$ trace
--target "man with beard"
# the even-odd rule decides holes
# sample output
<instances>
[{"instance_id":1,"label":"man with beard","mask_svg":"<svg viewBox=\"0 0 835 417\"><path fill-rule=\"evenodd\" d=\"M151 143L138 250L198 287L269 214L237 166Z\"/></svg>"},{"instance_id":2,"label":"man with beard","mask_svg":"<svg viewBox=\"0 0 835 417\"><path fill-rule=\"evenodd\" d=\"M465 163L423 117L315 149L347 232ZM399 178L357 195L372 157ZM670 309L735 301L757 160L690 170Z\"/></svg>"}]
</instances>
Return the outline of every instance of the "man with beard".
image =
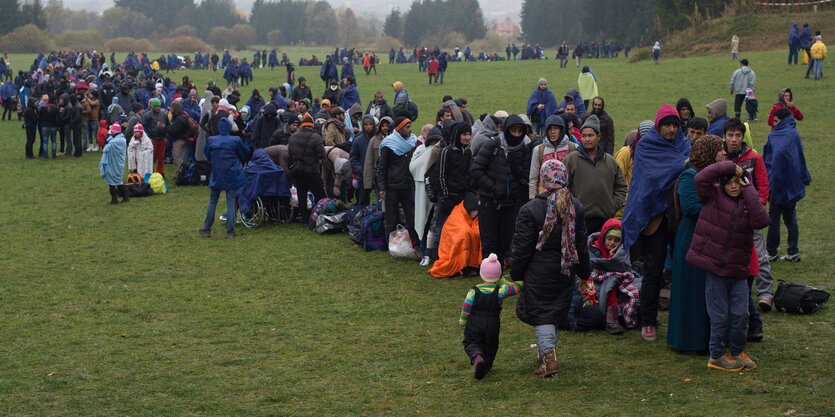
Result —
<instances>
[{"instance_id":1,"label":"man with beard","mask_svg":"<svg viewBox=\"0 0 835 417\"><path fill-rule=\"evenodd\" d=\"M614 154L615 132L613 120L605 110L605 102L603 98L598 96L592 100L592 111L583 115L583 124L592 115L596 116L599 122L599 143L604 152L610 155ZM592 231L597 229L588 229Z\"/></svg>"},{"instance_id":2,"label":"man with beard","mask_svg":"<svg viewBox=\"0 0 835 417\"><path fill-rule=\"evenodd\" d=\"M294 88L293 88L291 97L293 101L299 102L305 98L312 100L312 93L310 87L307 85L305 77L299 77L298 82L300 83Z\"/></svg>"},{"instance_id":3,"label":"man with beard","mask_svg":"<svg viewBox=\"0 0 835 417\"><path fill-rule=\"evenodd\" d=\"M393 113L391 107L387 103L383 96L383 94L379 89L375 93L374 100L368 104L367 108L365 113L374 117L379 120L385 117L393 117Z\"/></svg>"},{"instance_id":4,"label":"man with beard","mask_svg":"<svg viewBox=\"0 0 835 417\"><path fill-rule=\"evenodd\" d=\"M367 114L361 120L361 130L359 134L355 136L351 146L349 159L354 179L359 180L355 182L354 187L356 191L357 204L361 206L367 206L370 202L370 189L366 189L362 183L365 161L370 141L375 135L377 128L377 123L375 117Z\"/></svg>"},{"instance_id":5,"label":"man with beard","mask_svg":"<svg viewBox=\"0 0 835 417\"><path fill-rule=\"evenodd\" d=\"M533 123L533 131L538 136L542 136L546 121L548 117L556 112L557 108L557 103L554 94L547 88L547 80L541 77L538 81L537 88L531 94L528 101L526 114Z\"/></svg>"},{"instance_id":6,"label":"man with beard","mask_svg":"<svg viewBox=\"0 0 835 417\"><path fill-rule=\"evenodd\" d=\"M337 106L330 110L330 117L326 122L323 135L325 146L341 146L345 144L347 135L345 122L346 116L345 110L342 108Z\"/></svg>"}]
</instances>

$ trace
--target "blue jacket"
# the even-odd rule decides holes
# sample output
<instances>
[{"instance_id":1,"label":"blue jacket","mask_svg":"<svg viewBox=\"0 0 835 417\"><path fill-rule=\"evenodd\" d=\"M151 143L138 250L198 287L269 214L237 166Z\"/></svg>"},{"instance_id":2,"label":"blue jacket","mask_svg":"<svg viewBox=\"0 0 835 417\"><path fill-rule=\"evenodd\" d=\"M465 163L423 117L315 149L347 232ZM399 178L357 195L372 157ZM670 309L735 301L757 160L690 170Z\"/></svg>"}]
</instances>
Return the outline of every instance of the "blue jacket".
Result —
<instances>
[{"instance_id":1,"label":"blue jacket","mask_svg":"<svg viewBox=\"0 0 835 417\"><path fill-rule=\"evenodd\" d=\"M546 121L549 116L555 114L557 110L557 103L554 95L547 87L544 91L540 91L538 87L531 93L528 101L526 113L533 123L537 123L542 126L544 126ZM543 104L546 106L540 111L536 108L539 104Z\"/></svg>"},{"instance_id":2,"label":"blue jacket","mask_svg":"<svg viewBox=\"0 0 835 417\"><path fill-rule=\"evenodd\" d=\"M119 134L109 139L103 150L99 166L100 174L101 178L109 185L123 185L123 176L126 157L126 140L123 134Z\"/></svg>"},{"instance_id":3,"label":"blue jacket","mask_svg":"<svg viewBox=\"0 0 835 417\"><path fill-rule=\"evenodd\" d=\"M369 139L364 131L356 135L351 145L349 160L354 174L361 180L364 170L364 163L369 143Z\"/></svg>"},{"instance_id":4,"label":"blue jacket","mask_svg":"<svg viewBox=\"0 0 835 417\"><path fill-rule=\"evenodd\" d=\"M230 62L230 63L226 65L223 78L227 81L230 82L237 79L238 77L238 70L237 66L233 63Z\"/></svg>"},{"instance_id":5,"label":"blue jacket","mask_svg":"<svg viewBox=\"0 0 835 417\"><path fill-rule=\"evenodd\" d=\"M797 26L796 24L792 24L789 35L788 40L788 45L792 48L799 48L801 45L801 40L799 35Z\"/></svg>"},{"instance_id":6,"label":"blue jacket","mask_svg":"<svg viewBox=\"0 0 835 417\"><path fill-rule=\"evenodd\" d=\"M796 128L796 121L792 116L788 116L775 126L769 134L762 155L768 175L768 181L770 194L769 202L777 206L787 206L800 200L805 196L805 187L811 183L811 177L806 164L802 143Z\"/></svg>"},{"instance_id":7,"label":"blue jacket","mask_svg":"<svg viewBox=\"0 0 835 417\"><path fill-rule=\"evenodd\" d=\"M810 48L813 42L812 33L808 26L804 26L801 33L800 38L800 47L804 49Z\"/></svg>"},{"instance_id":8,"label":"blue jacket","mask_svg":"<svg viewBox=\"0 0 835 417\"><path fill-rule=\"evenodd\" d=\"M201 109L199 100L196 100L192 103L190 99L184 99L182 102L182 110L193 119L199 122L200 121Z\"/></svg>"},{"instance_id":9,"label":"blue jacket","mask_svg":"<svg viewBox=\"0 0 835 417\"><path fill-rule=\"evenodd\" d=\"M244 186L246 180L243 169L242 164L250 155L250 151L243 143L239 137L231 135L231 123L226 117L219 120L219 131L220 135L208 137L204 148L205 157L211 162L212 168L209 183L209 187L214 190L237 190Z\"/></svg>"},{"instance_id":10,"label":"blue jacket","mask_svg":"<svg viewBox=\"0 0 835 417\"><path fill-rule=\"evenodd\" d=\"M250 64L247 62L242 62L239 67L238 70L239 75L243 78L248 80L251 81L253 80L253 75L252 73Z\"/></svg>"},{"instance_id":11,"label":"blue jacket","mask_svg":"<svg viewBox=\"0 0 835 417\"><path fill-rule=\"evenodd\" d=\"M652 218L664 212L667 208L667 202L674 182L685 168L685 164L689 157L690 151L690 143L681 131L671 143L663 138L656 129L651 129L638 143L633 160L633 173L626 205L624 210L622 223L623 245L627 250L637 241L641 232L649 223Z\"/></svg>"},{"instance_id":12,"label":"blue jacket","mask_svg":"<svg viewBox=\"0 0 835 417\"><path fill-rule=\"evenodd\" d=\"M724 136L724 124L731 119L725 114L711 122L705 134L714 135L723 138Z\"/></svg>"},{"instance_id":13,"label":"blue jacket","mask_svg":"<svg viewBox=\"0 0 835 417\"><path fill-rule=\"evenodd\" d=\"M341 71L340 79L345 79L349 76L355 76L353 68L353 65L349 62L350 63L343 64Z\"/></svg>"},{"instance_id":14,"label":"blue jacket","mask_svg":"<svg viewBox=\"0 0 835 417\"><path fill-rule=\"evenodd\" d=\"M347 87L343 90L339 105L340 106L347 111L356 103L361 103L359 94L356 86L352 84Z\"/></svg>"}]
</instances>

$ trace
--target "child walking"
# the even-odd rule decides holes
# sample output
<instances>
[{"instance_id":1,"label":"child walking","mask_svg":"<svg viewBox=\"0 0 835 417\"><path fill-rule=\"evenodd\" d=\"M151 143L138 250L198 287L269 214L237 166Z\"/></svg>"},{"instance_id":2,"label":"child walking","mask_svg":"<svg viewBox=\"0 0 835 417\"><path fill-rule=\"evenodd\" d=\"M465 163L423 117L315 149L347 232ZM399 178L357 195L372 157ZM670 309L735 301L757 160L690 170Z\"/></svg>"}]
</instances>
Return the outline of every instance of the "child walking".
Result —
<instances>
[{"instance_id":1,"label":"child walking","mask_svg":"<svg viewBox=\"0 0 835 417\"><path fill-rule=\"evenodd\" d=\"M709 342L710 358L706 366L710 369L733 371L756 369L757 365L745 354L748 315L749 291L746 280L751 274L751 256L753 249L753 232L767 226L770 220L755 190L743 169L729 160L710 165L695 176L695 188L702 205L692 242L686 257L687 262L706 271L706 283L705 292L707 312L710 319L710 337ZM726 339L729 334L730 356L726 352Z\"/></svg>"},{"instance_id":2,"label":"child walking","mask_svg":"<svg viewBox=\"0 0 835 417\"><path fill-rule=\"evenodd\" d=\"M502 267L496 255L492 253L481 262L480 275L483 282L472 287L468 292L462 306L459 321L459 325L464 328L464 337L463 341L464 349L469 358L473 368L475 378L481 380L491 369L499 346L500 316L503 300L508 297L519 294L523 284L502 278Z\"/></svg>"}]
</instances>

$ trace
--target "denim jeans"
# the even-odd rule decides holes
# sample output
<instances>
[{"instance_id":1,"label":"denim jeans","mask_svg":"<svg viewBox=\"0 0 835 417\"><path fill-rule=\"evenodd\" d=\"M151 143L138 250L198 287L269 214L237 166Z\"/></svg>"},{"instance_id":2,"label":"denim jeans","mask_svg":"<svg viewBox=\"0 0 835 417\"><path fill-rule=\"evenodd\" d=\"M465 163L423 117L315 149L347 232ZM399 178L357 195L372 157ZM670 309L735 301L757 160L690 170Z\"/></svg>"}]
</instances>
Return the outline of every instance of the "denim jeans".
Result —
<instances>
[{"instance_id":1,"label":"denim jeans","mask_svg":"<svg viewBox=\"0 0 835 417\"><path fill-rule=\"evenodd\" d=\"M539 352L543 355L553 348L556 348L558 340L558 334L557 327L551 323L547 325L540 325L534 326L535 333L537 340L537 345Z\"/></svg>"},{"instance_id":2,"label":"denim jeans","mask_svg":"<svg viewBox=\"0 0 835 417\"><path fill-rule=\"evenodd\" d=\"M823 60L821 59L814 59L813 62L813 67L814 79L817 80L821 80L823 76L822 73Z\"/></svg>"},{"instance_id":3,"label":"denim jeans","mask_svg":"<svg viewBox=\"0 0 835 417\"><path fill-rule=\"evenodd\" d=\"M729 342L731 355L736 356L743 352L746 346L746 341L748 321L748 312L750 300L749 293L750 289L747 285L747 280L741 279L725 278L707 271L705 292L707 312L710 319L711 328L709 345L710 357L716 359L725 354L726 346L725 340L730 330Z\"/></svg>"},{"instance_id":4,"label":"denim jeans","mask_svg":"<svg viewBox=\"0 0 835 417\"><path fill-rule=\"evenodd\" d=\"M769 206L769 213L770 221L766 246L768 255L773 256L777 255L781 239L780 232L780 223L781 217L786 226L788 234L788 243L787 254L793 255L798 253L799 231L797 220L796 203L793 203L787 206L779 206L772 203Z\"/></svg>"},{"instance_id":5,"label":"denim jeans","mask_svg":"<svg viewBox=\"0 0 835 417\"><path fill-rule=\"evenodd\" d=\"M85 150L89 147L96 143L96 138L97 132L99 125L97 120L89 120L83 128L84 134L84 138L83 149Z\"/></svg>"},{"instance_id":6,"label":"denim jeans","mask_svg":"<svg viewBox=\"0 0 835 417\"><path fill-rule=\"evenodd\" d=\"M55 157L57 148L56 136L57 132L57 128L53 127L42 127L42 132L41 151L44 157L44 158L48 158L49 154L48 143L49 145L50 140L52 145L51 147L53 159Z\"/></svg>"},{"instance_id":7,"label":"denim jeans","mask_svg":"<svg viewBox=\"0 0 835 417\"><path fill-rule=\"evenodd\" d=\"M69 126L63 127L65 133L66 141L65 154L69 156L73 154L74 149L73 134L73 129Z\"/></svg>"},{"instance_id":8,"label":"denim jeans","mask_svg":"<svg viewBox=\"0 0 835 417\"><path fill-rule=\"evenodd\" d=\"M236 194L236 190L227 190L226 193L227 213L226 211L227 218L226 222L227 228L227 232L233 232L236 218L235 198ZM211 230L214 220L217 204L220 196L221 190L210 189L210 198L204 225L204 229Z\"/></svg>"},{"instance_id":9,"label":"denim jeans","mask_svg":"<svg viewBox=\"0 0 835 417\"><path fill-rule=\"evenodd\" d=\"M758 296L768 295L772 295L773 278L766 248L766 244L761 230L754 230L753 237L754 245L757 251L759 268L757 275L755 277L755 283Z\"/></svg>"}]
</instances>

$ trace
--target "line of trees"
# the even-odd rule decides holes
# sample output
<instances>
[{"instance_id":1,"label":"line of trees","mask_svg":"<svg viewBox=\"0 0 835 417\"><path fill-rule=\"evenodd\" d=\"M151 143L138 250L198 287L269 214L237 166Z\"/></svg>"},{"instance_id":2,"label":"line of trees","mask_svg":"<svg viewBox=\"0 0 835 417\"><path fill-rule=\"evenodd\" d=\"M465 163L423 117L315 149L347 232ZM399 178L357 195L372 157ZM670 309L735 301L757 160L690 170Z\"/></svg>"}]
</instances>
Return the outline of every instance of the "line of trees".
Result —
<instances>
[{"instance_id":1,"label":"line of trees","mask_svg":"<svg viewBox=\"0 0 835 417\"><path fill-rule=\"evenodd\" d=\"M384 33L389 36L400 40L408 46L420 46L427 38L437 39L439 34L442 36L457 33L461 34L466 42L484 38L487 32L482 11L477 0L414 0L407 12L401 13L399 9L395 9L386 17L383 28Z\"/></svg>"},{"instance_id":2,"label":"line of trees","mask_svg":"<svg viewBox=\"0 0 835 417\"><path fill-rule=\"evenodd\" d=\"M538 43L544 46L554 46L563 41L574 42L585 40L598 40L605 39L628 43L650 42L665 34L685 28L690 24L692 17L697 9L701 16L718 17L735 0L589 0L582 2L571 0L524 0L522 4L521 23L524 40L530 43Z\"/></svg>"},{"instance_id":3,"label":"line of trees","mask_svg":"<svg viewBox=\"0 0 835 417\"><path fill-rule=\"evenodd\" d=\"M21 26L31 24L41 29L45 29L47 25L46 15L44 5L41 0L30 0L22 3L17 0L0 0L0 35L6 34Z\"/></svg>"}]
</instances>

